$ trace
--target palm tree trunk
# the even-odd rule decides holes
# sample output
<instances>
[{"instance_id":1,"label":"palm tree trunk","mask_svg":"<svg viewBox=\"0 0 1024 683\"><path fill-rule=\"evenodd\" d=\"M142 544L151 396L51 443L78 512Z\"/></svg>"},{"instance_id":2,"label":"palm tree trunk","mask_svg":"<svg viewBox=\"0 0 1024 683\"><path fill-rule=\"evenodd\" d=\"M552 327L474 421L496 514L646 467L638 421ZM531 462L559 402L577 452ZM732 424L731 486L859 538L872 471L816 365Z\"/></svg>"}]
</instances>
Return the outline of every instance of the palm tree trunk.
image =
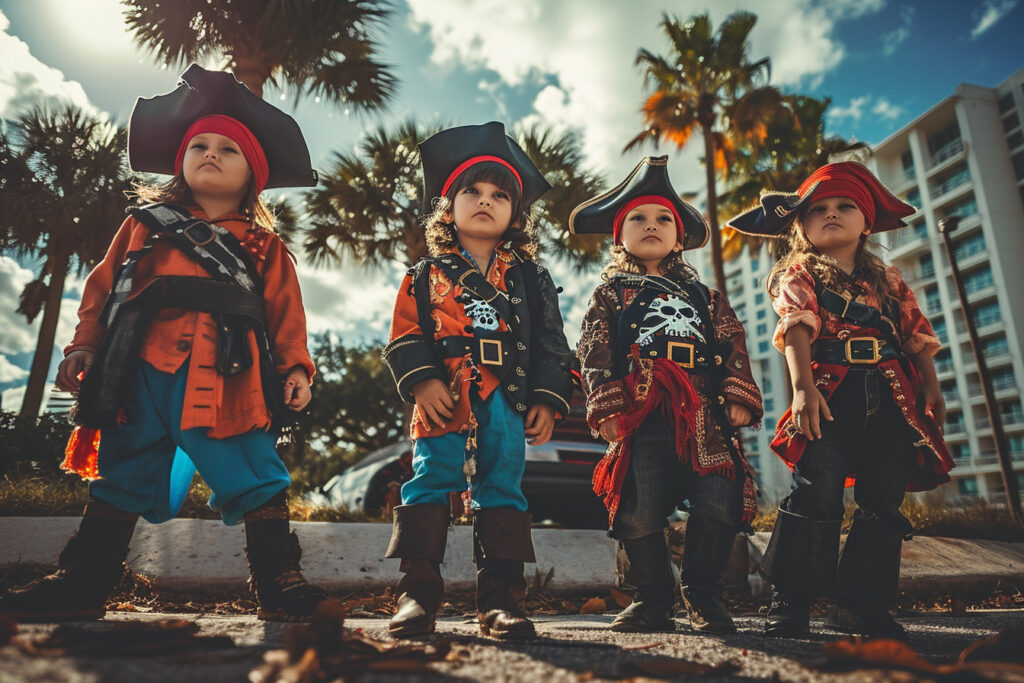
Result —
<instances>
[{"instance_id":1,"label":"palm tree trunk","mask_svg":"<svg viewBox=\"0 0 1024 683\"><path fill-rule=\"evenodd\" d=\"M24 416L35 417L39 414L46 382L48 376L63 292L70 256L68 250L59 247L57 252L53 257L53 261L44 310L37 341L37 345L20 414Z\"/></svg>"},{"instance_id":2,"label":"palm tree trunk","mask_svg":"<svg viewBox=\"0 0 1024 683\"><path fill-rule=\"evenodd\" d=\"M707 213L709 222L712 263L715 279L716 287L721 293L726 294L726 285L722 254L721 236L718 224L717 211L717 199L715 179L715 167L714 140L709 126L702 125L702 131L705 149L705 161L707 185Z\"/></svg>"}]
</instances>

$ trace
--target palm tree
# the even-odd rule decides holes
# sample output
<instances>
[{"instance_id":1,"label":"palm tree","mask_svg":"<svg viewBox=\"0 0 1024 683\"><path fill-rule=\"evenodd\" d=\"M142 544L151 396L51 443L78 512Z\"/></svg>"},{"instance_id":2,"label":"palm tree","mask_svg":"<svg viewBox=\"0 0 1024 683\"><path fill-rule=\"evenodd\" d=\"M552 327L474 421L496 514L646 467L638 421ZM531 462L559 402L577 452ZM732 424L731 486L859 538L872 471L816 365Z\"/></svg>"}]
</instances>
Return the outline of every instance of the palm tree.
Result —
<instances>
[{"instance_id":1,"label":"palm tree","mask_svg":"<svg viewBox=\"0 0 1024 683\"><path fill-rule=\"evenodd\" d=\"M720 207L725 215L734 215L756 203L762 191L794 191L803 180L818 167L828 163L833 155L867 147L864 143L848 141L838 136L825 136L825 114L831 102L830 98L818 99L808 96L792 95L783 97L783 106L765 121L766 137L763 145L749 146L742 150L734 166L734 172L739 180L728 192L722 194ZM739 254L744 244L757 241L731 230L723 230L723 256L725 261Z\"/></svg>"},{"instance_id":2,"label":"palm tree","mask_svg":"<svg viewBox=\"0 0 1024 683\"><path fill-rule=\"evenodd\" d=\"M441 129L440 125L422 126L408 119L392 130L381 127L369 132L352 154L335 152L330 169L321 174L319 185L305 194L308 227L304 247L307 257L316 265L339 264L348 256L355 262L372 266L396 259L411 266L428 252L420 220L423 206L421 170L417 143ZM579 269L598 260L601 240L567 240L567 218L573 207L599 190L601 179L583 168L578 146L570 134L558 135L541 128L536 127L517 133L518 142L553 186L534 206L532 211L540 243L552 252L568 256Z\"/></svg>"},{"instance_id":3,"label":"palm tree","mask_svg":"<svg viewBox=\"0 0 1024 683\"><path fill-rule=\"evenodd\" d=\"M684 23L665 14L660 25L669 39L671 52L667 58L641 49L634 63L644 69L644 84L654 89L642 108L646 128L624 148L630 150L647 142L657 145L663 140L674 143L680 149L688 143L693 133L699 131L703 139L707 189L707 212L711 229L712 260L717 288L725 291L725 281L717 216L716 169L723 171L727 178L737 154L738 142L760 146L768 134L763 120L779 109L781 95L777 89L765 84L770 73L770 61L766 58L751 63L748 58L750 33L757 20L755 14L740 11L729 15L714 32L707 13L694 15Z\"/></svg>"},{"instance_id":4,"label":"palm tree","mask_svg":"<svg viewBox=\"0 0 1024 683\"><path fill-rule=\"evenodd\" d=\"M131 177L125 158L126 131L70 104L55 112L38 106L13 122L8 133L0 136L0 249L44 261L38 278L24 289L18 311L31 322L42 309L43 315L21 415L37 415L50 365L66 275L74 259L80 274L101 258L124 217Z\"/></svg>"},{"instance_id":5,"label":"palm tree","mask_svg":"<svg viewBox=\"0 0 1024 683\"><path fill-rule=\"evenodd\" d=\"M158 60L168 66L180 66L209 57L219 58L251 91L261 96L267 80L279 87L289 84L296 88L296 97L305 94L372 110L380 109L394 93L397 83L389 67L377 59L378 46L373 35L390 12L384 3L371 0L251 0L229 3L200 0L123 0L125 22L140 46L152 50Z\"/></svg>"}]
</instances>

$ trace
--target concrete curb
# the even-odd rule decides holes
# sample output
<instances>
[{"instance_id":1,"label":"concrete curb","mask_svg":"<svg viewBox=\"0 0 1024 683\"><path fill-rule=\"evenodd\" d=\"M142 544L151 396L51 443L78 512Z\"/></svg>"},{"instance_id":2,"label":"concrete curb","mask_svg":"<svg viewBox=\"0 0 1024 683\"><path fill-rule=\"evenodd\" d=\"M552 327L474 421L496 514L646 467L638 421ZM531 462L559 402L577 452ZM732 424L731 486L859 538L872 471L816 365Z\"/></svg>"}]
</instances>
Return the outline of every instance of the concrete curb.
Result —
<instances>
[{"instance_id":1,"label":"concrete curb","mask_svg":"<svg viewBox=\"0 0 1024 683\"><path fill-rule=\"evenodd\" d=\"M201 594L244 589L248 574L242 526L228 527L215 520L175 519L155 526L140 520L127 561L134 570L150 578L158 588ZM1024 543L1015 543L927 537L917 537L903 546L900 590L913 597L946 593L979 594L996 589L1024 588ZM382 558L392 530L390 524L302 522L293 524L303 547L302 567L306 578L334 592L375 591L397 583L399 560ZM548 589L560 593L605 591L615 583L616 545L603 531L585 530L534 529L532 534L538 562L525 565L527 576L554 570ZM0 517L0 567L18 564L55 565L57 556L80 522L78 517ZM475 586L471 530L467 525L451 528L442 571L450 589L467 589ZM755 574L770 534L759 532L749 539L749 582L754 595L766 593L767 585Z\"/></svg>"},{"instance_id":2,"label":"concrete curb","mask_svg":"<svg viewBox=\"0 0 1024 683\"><path fill-rule=\"evenodd\" d=\"M244 531L242 526L228 527L216 520L174 519L156 526L139 520L127 560L133 570L150 578L156 587L198 593L244 589L249 569L244 552ZM291 525L299 537L303 553L301 565L307 579L331 591L344 592L381 589L397 583L399 560L382 558L391 534L391 524L365 523L296 522ZM537 562L526 564L526 576L555 570L548 588L562 593L608 588L614 581L616 545L603 531L536 529L532 533ZM54 565L69 536L77 529L80 517L0 517L0 567L15 564ZM472 527L457 526L450 529L442 571L449 589L475 588L476 572L472 559Z\"/></svg>"}]
</instances>

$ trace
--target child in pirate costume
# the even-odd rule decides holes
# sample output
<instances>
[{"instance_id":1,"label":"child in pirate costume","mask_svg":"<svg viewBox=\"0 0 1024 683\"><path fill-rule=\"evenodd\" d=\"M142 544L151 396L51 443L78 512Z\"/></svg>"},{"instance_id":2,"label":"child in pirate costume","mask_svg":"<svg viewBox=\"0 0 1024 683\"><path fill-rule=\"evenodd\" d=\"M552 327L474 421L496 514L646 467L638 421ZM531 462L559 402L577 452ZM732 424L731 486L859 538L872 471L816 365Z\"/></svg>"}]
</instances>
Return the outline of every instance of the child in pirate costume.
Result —
<instances>
[{"instance_id":1,"label":"child in pirate costume","mask_svg":"<svg viewBox=\"0 0 1024 683\"><path fill-rule=\"evenodd\" d=\"M723 576L736 533L755 516L755 491L750 471L736 444L736 428L756 423L762 415L762 399L750 371L744 331L722 293L706 288L683 259L683 250L703 246L709 231L699 212L681 200L668 181L666 157L646 157L618 187L575 208L569 221L572 233L611 233L614 237L613 258L604 271L585 317L577 350L587 401L587 417L590 427L610 443L606 455L594 471L594 489L609 509L610 536L618 540L629 565L619 573L619 585L633 589L633 602L614 619L611 630L631 632L674 630L675 583L664 533L669 513L687 501L689 510L682 564L681 593L694 631L725 634L736 630L721 598Z\"/></svg>"},{"instance_id":2,"label":"child in pirate costume","mask_svg":"<svg viewBox=\"0 0 1024 683\"><path fill-rule=\"evenodd\" d=\"M906 634L885 608L896 597L902 542L913 528L899 510L907 490L928 490L943 482L953 464L940 432L945 412L932 358L941 345L897 269L886 266L865 248L868 235L905 226L901 219L916 210L895 197L863 166L853 161L824 165L805 180L796 193L764 194L758 207L731 220L729 225L744 233L787 240L789 250L771 270L767 287L780 320L774 334L774 346L786 355L793 386L793 403L780 422L771 448L794 470L794 489L781 505L761 570L774 586L765 633L793 637L808 633L808 608L815 596L833 593L826 622L833 628L863 635L902 638ZM840 560L838 547L845 485L854 484L858 508Z\"/></svg>"},{"instance_id":3,"label":"child in pirate costume","mask_svg":"<svg viewBox=\"0 0 1024 683\"><path fill-rule=\"evenodd\" d=\"M154 202L132 208L103 259L86 279L76 331L59 369L57 386L79 393L75 431L63 467L90 480L90 498L80 526L60 555L58 571L2 598L0 609L23 621L101 618L108 595L119 579L138 516L156 524L176 516L196 469L214 492L209 502L227 524L245 523L246 549L261 619L292 621L308 618L325 594L300 575L298 539L290 533L286 495L290 475L274 450L280 425L309 402L313 366L307 349L305 319L292 256L271 228L274 220L258 197L265 187L312 186L316 182L302 134L293 119L256 96L227 73L211 72L192 64L181 76L182 84L171 93L137 101L129 126L128 156L134 170L174 175L168 183L138 189L140 200Z\"/></svg>"},{"instance_id":4,"label":"child in pirate costume","mask_svg":"<svg viewBox=\"0 0 1024 683\"><path fill-rule=\"evenodd\" d=\"M525 441L540 445L550 438L555 420L567 415L571 388L566 370L571 357L564 334L555 288L548 273L532 260L535 251L528 208L550 185L500 123L459 127L440 132L420 144L426 200L435 208L425 223L429 256L408 272L400 288L385 357L404 401L416 404L412 416L413 477L402 486L402 505L395 508L393 535L385 557L401 558L397 608L388 628L395 638L432 633L445 586L440 572L450 519L449 492L461 491L466 514L473 514L479 624L483 634L501 638L533 638L536 630L520 606L525 589L524 562L535 562L530 532L531 519L520 485L525 466Z\"/></svg>"}]
</instances>

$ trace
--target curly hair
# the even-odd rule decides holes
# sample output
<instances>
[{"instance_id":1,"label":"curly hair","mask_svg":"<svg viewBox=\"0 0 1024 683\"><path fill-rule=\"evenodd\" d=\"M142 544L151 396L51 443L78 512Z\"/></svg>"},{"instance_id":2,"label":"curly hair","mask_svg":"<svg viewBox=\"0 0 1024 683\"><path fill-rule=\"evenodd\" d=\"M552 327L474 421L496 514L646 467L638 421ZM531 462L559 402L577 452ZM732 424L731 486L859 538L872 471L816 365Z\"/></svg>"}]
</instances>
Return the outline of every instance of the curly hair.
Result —
<instances>
[{"instance_id":1,"label":"curly hair","mask_svg":"<svg viewBox=\"0 0 1024 683\"><path fill-rule=\"evenodd\" d=\"M601 275L602 280L606 281L618 273L647 274L646 268L620 244L613 244L610 250L611 258L602 270ZM686 262L683 255L684 251L670 251L659 264L659 270L666 275L681 278L687 281L698 281L698 275L695 269Z\"/></svg>"},{"instance_id":2,"label":"curly hair","mask_svg":"<svg viewBox=\"0 0 1024 683\"><path fill-rule=\"evenodd\" d=\"M459 246L456 227L451 211L455 197L459 191L478 182L489 182L509 194L512 206L511 221L501 239L508 244L510 249L529 259L535 258L537 249L533 222L522 202L522 196L517 179L507 168L495 162L476 163L457 177L445 195L434 199L432 205L433 211L424 217L423 222L428 252L436 256Z\"/></svg>"},{"instance_id":3,"label":"curly hair","mask_svg":"<svg viewBox=\"0 0 1024 683\"><path fill-rule=\"evenodd\" d=\"M801 223L807 209L804 209L792 222L785 236L772 242L772 256L777 259L766 280L766 286L771 296L778 296L781 277L791 266L802 265L810 270L827 286L835 288L853 280L853 276L846 273L839 267L835 259L821 253L817 249L807 238ZM885 264L880 258L869 250L869 235L862 233L855 257L855 273L861 278L881 297L893 297L895 292L887 276Z\"/></svg>"},{"instance_id":4,"label":"curly hair","mask_svg":"<svg viewBox=\"0 0 1024 683\"><path fill-rule=\"evenodd\" d=\"M174 177L164 183L136 183L129 195L141 204L152 203L163 203L196 204L191 190L184 179L183 173L179 171ZM275 223L275 218L273 213L253 190L251 180L240 203L239 212L255 224L272 233Z\"/></svg>"}]
</instances>

